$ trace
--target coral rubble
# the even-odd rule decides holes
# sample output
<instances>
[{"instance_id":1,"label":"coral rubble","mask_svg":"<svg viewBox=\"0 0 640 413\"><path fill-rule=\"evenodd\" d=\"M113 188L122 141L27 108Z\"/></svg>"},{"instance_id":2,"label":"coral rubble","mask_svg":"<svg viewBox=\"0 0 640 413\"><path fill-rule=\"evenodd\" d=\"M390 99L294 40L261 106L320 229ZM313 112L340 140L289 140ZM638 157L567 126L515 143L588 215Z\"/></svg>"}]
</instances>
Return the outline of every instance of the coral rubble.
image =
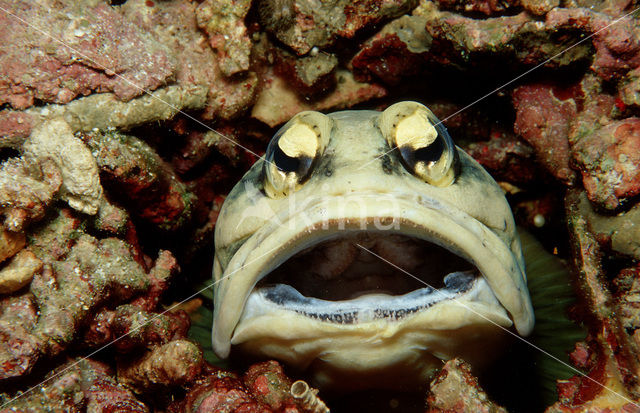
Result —
<instances>
[{"instance_id":1,"label":"coral rubble","mask_svg":"<svg viewBox=\"0 0 640 413\"><path fill-rule=\"evenodd\" d=\"M262 155L274 130L300 110L332 111L354 107L382 109L398 100L418 99L442 119L455 141L490 172L507 194L518 223L534 231L549 249L568 262L578 299L570 314L588 327L589 336L572 350L570 360L583 374L557 379L557 397L547 412L635 411L640 395L640 21L635 0L358 0L238 0L0 1L0 270L0 412L17 411L206 411L288 412L325 411L324 395L286 375L278 362L267 361L250 366L244 374L209 364L209 337L196 343L188 338L191 321L210 311L200 298L181 305L198 291L206 297L215 224L223 199L236 180ZM426 411L518 411L520 406L492 403L494 387L484 392L465 361L449 360L430 385Z\"/></svg>"},{"instance_id":2,"label":"coral rubble","mask_svg":"<svg viewBox=\"0 0 640 413\"><path fill-rule=\"evenodd\" d=\"M454 411L465 412L485 412L506 413L505 409L492 403L486 394L479 386L478 381L472 373L469 365L459 359L454 359L448 361L443 367L439 374L431 383L430 388L430 392L427 398L428 412Z\"/></svg>"}]
</instances>

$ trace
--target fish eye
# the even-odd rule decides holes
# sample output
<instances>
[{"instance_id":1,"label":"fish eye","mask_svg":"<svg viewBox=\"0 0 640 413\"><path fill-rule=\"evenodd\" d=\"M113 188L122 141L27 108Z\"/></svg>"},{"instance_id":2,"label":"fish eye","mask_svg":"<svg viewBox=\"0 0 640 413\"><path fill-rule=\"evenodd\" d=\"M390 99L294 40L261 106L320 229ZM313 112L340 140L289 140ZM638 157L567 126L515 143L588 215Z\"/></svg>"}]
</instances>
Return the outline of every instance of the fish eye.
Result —
<instances>
[{"instance_id":1,"label":"fish eye","mask_svg":"<svg viewBox=\"0 0 640 413\"><path fill-rule=\"evenodd\" d=\"M332 124L332 119L318 112L307 111L296 115L279 130L273 137L266 150L264 167L265 177L265 190L270 197L275 198L285 196L299 189L310 176L315 162L321 155L325 148Z\"/></svg>"},{"instance_id":2,"label":"fish eye","mask_svg":"<svg viewBox=\"0 0 640 413\"><path fill-rule=\"evenodd\" d=\"M389 107L381 115L379 121L379 127L391 148L398 148L403 164L408 171L428 184L444 188L454 182L458 160L458 154L454 144L445 127L429 109L416 102L400 102Z\"/></svg>"}]
</instances>

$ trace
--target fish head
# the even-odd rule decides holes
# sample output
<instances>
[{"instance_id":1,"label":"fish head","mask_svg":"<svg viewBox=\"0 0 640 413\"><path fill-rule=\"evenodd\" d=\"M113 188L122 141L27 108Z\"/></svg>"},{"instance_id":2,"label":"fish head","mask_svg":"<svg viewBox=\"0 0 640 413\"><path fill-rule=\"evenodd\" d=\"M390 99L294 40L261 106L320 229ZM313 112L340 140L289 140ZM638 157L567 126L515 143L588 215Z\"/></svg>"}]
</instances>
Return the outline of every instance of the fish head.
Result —
<instances>
[{"instance_id":1,"label":"fish head","mask_svg":"<svg viewBox=\"0 0 640 413\"><path fill-rule=\"evenodd\" d=\"M254 165L228 195L219 215L215 232L213 350L221 357L228 357L232 347L251 354L278 359L297 368L311 370L320 385L335 383L345 377L379 377L396 382L395 376L425 381L445 360L456 356L481 359L490 352L498 330L514 328L521 336L531 333L534 321L520 245L512 213L500 187L478 163L454 144L446 129L427 107L415 102L399 102L382 111L352 110L327 114L310 111L297 114L274 135L263 158Z\"/></svg>"}]
</instances>

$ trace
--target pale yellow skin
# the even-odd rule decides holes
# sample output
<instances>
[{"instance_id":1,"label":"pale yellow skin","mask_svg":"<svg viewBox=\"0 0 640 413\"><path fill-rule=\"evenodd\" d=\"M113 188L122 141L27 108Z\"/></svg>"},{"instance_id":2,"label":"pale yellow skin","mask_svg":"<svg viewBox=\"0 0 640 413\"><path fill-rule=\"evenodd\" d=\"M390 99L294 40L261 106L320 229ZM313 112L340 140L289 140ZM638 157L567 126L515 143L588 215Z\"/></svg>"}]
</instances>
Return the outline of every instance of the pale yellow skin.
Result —
<instances>
[{"instance_id":1,"label":"pale yellow skin","mask_svg":"<svg viewBox=\"0 0 640 413\"><path fill-rule=\"evenodd\" d=\"M440 360L460 356L479 365L494 348L502 333L498 327L510 328L513 324L518 333L525 336L533 329L534 317L527 289L520 244L510 209L500 188L486 171L458 147L459 169L448 168L446 159L436 165L435 178L408 171L402 163L398 149L390 152L390 142L407 142L425 145L434 140L430 129L421 136L406 138L406 131L425 126L415 114L431 113L416 102L401 102L384 111L346 111L325 115L314 112L299 114L283 127L285 131L292 128L303 135L309 132L303 125L316 125L318 156L307 179L286 190L275 188L265 172L264 161L258 161L229 194L219 216L215 236L215 305L213 331L213 348L223 358L229 355L232 345L262 357L278 359L300 369L310 369L320 385L343 385L370 381L375 385L404 385L409 382L421 384L441 365ZM323 240L364 230L375 230L373 222L386 225L381 229L431 241L447 248L472 262L481 272L485 281L454 299L442 301L400 320L379 319L367 322L346 324L322 321L282 308L245 312L245 305L257 281L294 254ZM287 141L282 147L293 155L314 153L308 135L299 146ZM405 135L395 137L398 130Z\"/></svg>"}]
</instances>

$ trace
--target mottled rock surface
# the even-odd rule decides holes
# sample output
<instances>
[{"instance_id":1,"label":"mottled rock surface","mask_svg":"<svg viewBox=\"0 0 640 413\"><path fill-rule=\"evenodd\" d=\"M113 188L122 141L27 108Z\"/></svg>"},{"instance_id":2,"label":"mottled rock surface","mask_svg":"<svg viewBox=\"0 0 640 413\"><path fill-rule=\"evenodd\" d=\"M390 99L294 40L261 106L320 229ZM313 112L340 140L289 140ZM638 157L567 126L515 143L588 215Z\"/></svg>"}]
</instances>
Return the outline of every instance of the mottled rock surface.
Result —
<instances>
[{"instance_id":1,"label":"mottled rock surface","mask_svg":"<svg viewBox=\"0 0 640 413\"><path fill-rule=\"evenodd\" d=\"M454 359L446 362L441 371L431 383L429 393L427 397L427 412L431 413L442 412L476 412L507 413L505 409L493 403L479 386L477 378L472 374L470 366L460 359Z\"/></svg>"},{"instance_id":2,"label":"mottled rock surface","mask_svg":"<svg viewBox=\"0 0 640 413\"><path fill-rule=\"evenodd\" d=\"M640 193L640 118L632 117L618 121L614 121L591 134L582 138L573 145L575 161L583 176L583 181L592 201L608 209L614 209Z\"/></svg>"},{"instance_id":3,"label":"mottled rock surface","mask_svg":"<svg viewBox=\"0 0 640 413\"><path fill-rule=\"evenodd\" d=\"M275 130L300 110L383 109L401 99L424 102L443 121L455 141L492 174L506 194L517 221L538 235L546 248L570 264L579 300L570 314L588 326L590 336L577 344L569 359L587 375L559 381L557 402L549 401L548 412L635 412L632 401L640 399L639 243L640 213L640 23L632 0L434 0L331 0L216 0L38 1L0 1L0 209L0 411L265 411L302 412L312 408L290 394L292 382L278 363L266 361L236 372L207 364L204 359L218 363L210 348L210 269L214 228L226 192L262 154ZM462 360L447 362L428 394L429 411L501 411L489 386L485 394ZM188 341L190 323L201 322L199 342ZM529 360L518 365L526 375L540 374ZM417 394L415 406L424 409L424 394ZM516 403L504 407L517 412L522 406ZM332 398L329 407L345 408ZM605 391L595 380L618 393Z\"/></svg>"},{"instance_id":4,"label":"mottled rock surface","mask_svg":"<svg viewBox=\"0 0 640 413\"><path fill-rule=\"evenodd\" d=\"M538 87L534 85L528 85L517 88L513 91L514 107L516 111L516 121L514 126L515 132L524 138L535 150L538 159L550 173L566 184L572 184L575 178L575 172L570 168L569 133L570 123L577 113L576 104L572 99L562 99L557 96L565 97L559 92L555 95L552 87L545 85Z\"/></svg>"},{"instance_id":5,"label":"mottled rock surface","mask_svg":"<svg viewBox=\"0 0 640 413\"><path fill-rule=\"evenodd\" d=\"M416 5L418 1L388 0L369 0L354 2L342 0L326 2L315 0L289 0L285 1L269 0L259 0L259 12L261 24L279 40L300 55L308 53L313 47L324 48L330 46L340 37L351 38L363 27L388 19L399 16L411 10Z\"/></svg>"},{"instance_id":6,"label":"mottled rock surface","mask_svg":"<svg viewBox=\"0 0 640 413\"><path fill-rule=\"evenodd\" d=\"M24 109L34 105L34 100L49 103L67 103L80 95L87 95L93 92L113 92L119 99L128 100L143 93L146 89L153 90L170 80L175 71L175 62L168 48L127 20L115 9L102 2L83 4L70 1L46 1L33 4L23 2L1 1L0 6L4 11L0 16L0 42L11 47L4 47L0 58L3 74L0 78L0 104L9 103L13 108Z\"/></svg>"}]
</instances>

